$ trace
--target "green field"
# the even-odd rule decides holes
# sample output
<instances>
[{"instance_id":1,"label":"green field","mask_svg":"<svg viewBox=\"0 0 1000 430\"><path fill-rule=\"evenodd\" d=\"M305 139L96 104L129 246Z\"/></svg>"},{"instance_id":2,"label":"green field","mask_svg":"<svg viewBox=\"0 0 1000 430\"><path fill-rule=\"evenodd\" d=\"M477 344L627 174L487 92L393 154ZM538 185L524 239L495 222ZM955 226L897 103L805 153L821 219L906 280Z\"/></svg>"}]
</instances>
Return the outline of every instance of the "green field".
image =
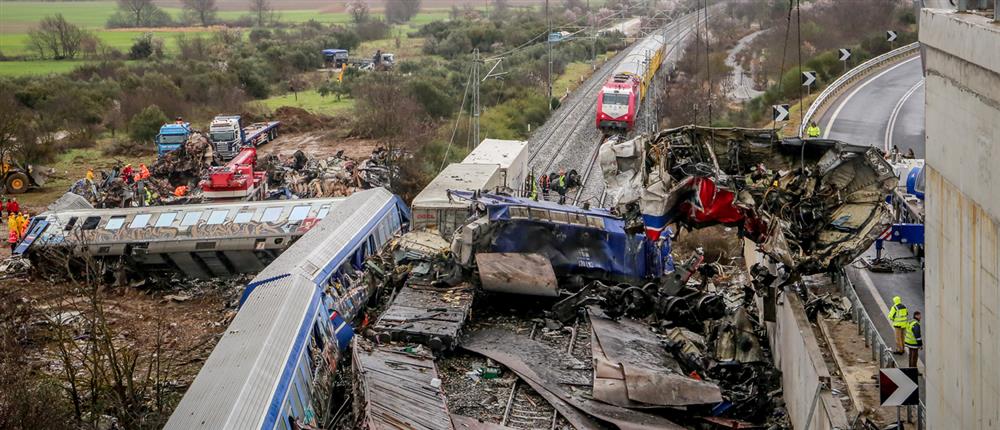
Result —
<instances>
[{"instance_id":1,"label":"green field","mask_svg":"<svg viewBox=\"0 0 1000 430\"><path fill-rule=\"evenodd\" d=\"M152 33L155 38L163 39L164 49L166 53L174 53L177 47L176 38L181 34L192 37L200 35L210 35L212 31L197 31L179 32L166 30L144 31L134 31L102 30L93 32L99 39L109 46L117 49L126 54L136 38L146 33ZM28 45L28 37L26 33L14 34L8 34L0 33L0 52L8 56L36 56Z\"/></svg>"},{"instance_id":2,"label":"green field","mask_svg":"<svg viewBox=\"0 0 1000 430\"><path fill-rule=\"evenodd\" d=\"M258 103L267 109L273 110L283 106L289 106L298 107L317 114L331 115L335 115L343 113L351 109L354 105L354 99L342 96L341 101L338 102L335 95L324 97L314 90L308 91L300 91L296 97L293 93L277 96L262 100L252 103Z\"/></svg>"}]
</instances>

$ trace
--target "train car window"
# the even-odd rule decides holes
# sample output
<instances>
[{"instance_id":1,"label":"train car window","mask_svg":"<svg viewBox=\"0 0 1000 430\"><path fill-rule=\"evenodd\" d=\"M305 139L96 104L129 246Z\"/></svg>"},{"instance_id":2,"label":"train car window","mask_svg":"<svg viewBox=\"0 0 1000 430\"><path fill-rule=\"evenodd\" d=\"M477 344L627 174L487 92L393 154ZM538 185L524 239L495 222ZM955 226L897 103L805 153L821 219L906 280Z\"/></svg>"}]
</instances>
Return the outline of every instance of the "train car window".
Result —
<instances>
[{"instance_id":1,"label":"train car window","mask_svg":"<svg viewBox=\"0 0 1000 430\"><path fill-rule=\"evenodd\" d=\"M265 222L272 223L278 220L284 208L280 207L274 207L265 209L261 218L259 222Z\"/></svg>"},{"instance_id":2,"label":"train car window","mask_svg":"<svg viewBox=\"0 0 1000 430\"><path fill-rule=\"evenodd\" d=\"M629 101L629 97L628 94L616 93L609 93L605 92L603 96L603 104L610 105L628 105Z\"/></svg>"},{"instance_id":3,"label":"train car window","mask_svg":"<svg viewBox=\"0 0 1000 430\"><path fill-rule=\"evenodd\" d=\"M113 216L109 218L109 219L106 225L105 224L105 229L110 230L116 230L121 228L124 224L125 220L125 216Z\"/></svg>"},{"instance_id":4,"label":"train car window","mask_svg":"<svg viewBox=\"0 0 1000 430\"><path fill-rule=\"evenodd\" d=\"M181 222L180 226L190 226L196 224L201 216L202 212L200 211L193 212L189 212L184 215Z\"/></svg>"},{"instance_id":5,"label":"train car window","mask_svg":"<svg viewBox=\"0 0 1000 430\"><path fill-rule=\"evenodd\" d=\"M298 394L298 382L297 384L298 376L292 379L295 381L289 388L291 392L287 395L293 400L292 405L293 413L297 416L304 416L304 411L301 400Z\"/></svg>"},{"instance_id":6,"label":"train car window","mask_svg":"<svg viewBox=\"0 0 1000 430\"><path fill-rule=\"evenodd\" d=\"M176 218L177 212L169 212L160 214L155 223L153 227L169 227L173 223Z\"/></svg>"},{"instance_id":7,"label":"train car window","mask_svg":"<svg viewBox=\"0 0 1000 430\"><path fill-rule=\"evenodd\" d=\"M323 205L319 210L317 216L315 216L319 219L322 219L326 217L330 210L330 205Z\"/></svg>"},{"instance_id":8,"label":"train car window","mask_svg":"<svg viewBox=\"0 0 1000 430\"><path fill-rule=\"evenodd\" d=\"M101 216L92 216L86 218L81 226L81 230L90 230L95 229L101 220Z\"/></svg>"},{"instance_id":9,"label":"train car window","mask_svg":"<svg viewBox=\"0 0 1000 430\"><path fill-rule=\"evenodd\" d=\"M233 223L237 224L241 224L250 222L251 218L252 218L253 212L248 211L246 212L241 212L236 215L233 220Z\"/></svg>"},{"instance_id":10,"label":"train car window","mask_svg":"<svg viewBox=\"0 0 1000 430\"><path fill-rule=\"evenodd\" d=\"M313 331L313 337L316 343L317 348L321 350L323 349L325 344L325 340L324 333L321 328L321 318L317 318L317 322L314 324Z\"/></svg>"},{"instance_id":11,"label":"train car window","mask_svg":"<svg viewBox=\"0 0 1000 430\"><path fill-rule=\"evenodd\" d=\"M72 229L75 225L78 219L78 217L71 217L63 229L68 231L68 230Z\"/></svg>"},{"instance_id":12,"label":"train car window","mask_svg":"<svg viewBox=\"0 0 1000 430\"><path fill-rule=\"evenodd\" d=\"M375 241L374 237L370 236L368 238L369 253L371 254L375 254L376 248Z\"/></svg>"},{"instance_id":13,"label":"train car window","mask_svg":"<svg viewBox=\"0 0 1000 430\"><path fill-rule=\"evenodd\" d=\"M128 228L141 228L146 227L152 215L150 214L137 214L133 219Z\"/></svg>"},{"instance_id":14,"label":"train car window","mask_svg":"<svg viewBox=\"0 0 1000 430\"><path fill-rule=\"evenodd\" d=\"M589 216L588 219L588 223L592 226L600 229L604 229L605 227L604 219L600 217L594 216Z\"/></svg>"},{"instance_id":15,"label":"train car window","mask_svg":"<svg viewBox=\"0 0 1000 430\"><path fill-rule=\"evenodd\" d=\"M548 220L549 218L548 211L542 209L530 208L530 214L532 219L537 220Z\"/></svg>"},{"instance_id":16,"label":"train car window","mask_svg":"<svg viewBox=\"0 0 1000 430\"><path fill-rule=\"evenodd\" d=\"M509 210L510 218L515 219L519 218L524 219L528 218L528 208L524 207L510 207Z\"/></svg>"},{"instance_id":17,"label":"train car window","mask_svg":"<svg viewBox=\"0 0 1000 430\"><path fill-rule=\"evenodd\" d=\"M565 212L555 211L551 211L551 221L558 223L567 223L565 224L571 223L571 219L570 219L572 215Z\"/></svg>"},{"instance_id":18,"label":"train car window","mask_svg":"<svg viewBox=\"0 0 1000 430\"><path fill-rule=\"evenodd\" d=\"M310 206L306 205L293 207L288 217L288 222L294 222L303 220L307 217L310 210Z\"/></svg>"},{"instance_id":19,"label":"train car window","mask_svg":"<svg viewBox=\"0 0 1000 430\"><path fill-rule=\"evenodd\" d=\"M215 225L222 224L225 220L228 215L229 210L213 210L210 214L206 223L210 225Z\"/></svg>"}]
</instances>

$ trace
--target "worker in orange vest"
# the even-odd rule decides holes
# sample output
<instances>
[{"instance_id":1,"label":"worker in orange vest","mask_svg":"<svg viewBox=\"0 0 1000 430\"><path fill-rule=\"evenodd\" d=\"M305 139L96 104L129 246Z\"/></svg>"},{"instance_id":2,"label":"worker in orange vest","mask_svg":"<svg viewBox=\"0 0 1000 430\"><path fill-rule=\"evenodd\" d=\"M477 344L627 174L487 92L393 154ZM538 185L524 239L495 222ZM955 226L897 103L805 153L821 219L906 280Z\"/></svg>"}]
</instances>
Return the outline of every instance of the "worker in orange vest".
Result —
<instances>
[{"instance_id":1,"label":"worker in orange vest","mask_svg":"<svg viewBox=\"0 0 1000 430\"><path fill-rule=\"evenodd\" d=\"M176 187L174 192L174 196L177 197L182 197L186 195L188 191L188 187L185 185L181 185L177 187Z\"/></svg>"},{"instance_id":2,"label":"worker in orange vest","mask_svg":"<svg viewBox=\"0 0 1000 430\"><path fill-rule=\"evenodd\" d=\"M30 223L30 218L27 214L22 212L19 216L18 223L18 235L21 239L26 235L29 223Z\"/></svg>"},{"instance_id":3,"label":"worker in orange vest","mask_svg":"<svg viewBox=\"0 0 1000 430\"><path fill-rule=\"evenodd\" d=\"M144 180L149 178L150 176L150 172L146 165L144 163L140 163L139 174L139 178Z\"/></svg>"},{"instance_id":4,"label":"worker in orange vest","mask_svg":"<svg viewBox=\"0 0 1000 430\"><path fill-rule=\"evenodd\" d=\"M8 241L12 255L16 248L19 238L16 230L12 229L9 232L8 237Z\"/></svg>"}]
</instances>

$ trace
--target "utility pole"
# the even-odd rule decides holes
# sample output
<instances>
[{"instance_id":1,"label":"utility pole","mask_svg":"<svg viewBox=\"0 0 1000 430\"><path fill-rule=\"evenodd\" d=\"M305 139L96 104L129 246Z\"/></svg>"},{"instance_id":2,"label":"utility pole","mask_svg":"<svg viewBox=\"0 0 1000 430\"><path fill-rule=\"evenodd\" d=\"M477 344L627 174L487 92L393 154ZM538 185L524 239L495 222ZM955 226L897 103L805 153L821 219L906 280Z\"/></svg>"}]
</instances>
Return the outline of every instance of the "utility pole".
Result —
<instances>
[{"instance_id":1,"label":"utility pole","mask_svg":"<svg viewBox=\"0 0 1000 430\"><path fill-rule=\"evenodd\" d=\"M547 49L547 93L548 97L546 102L550 111L552 108L551 100L552 102L552 64L553 66L552 57L552 44L550 37L552 32L551 25L551 21L549 15L549 0L545 0L545 17L547 25L546 43Z\"/></svg>"},{"instance_id":2,"label":"utility pole","mask_svg":"<svg viewBox=\"0 0 1000 430\"><path fill-rule=\"evenodd\" d=\"M596 18L590 6L590 0L587 0L587 10L589 17L591 29L592 37L592 57L591 62L592 70L596 70L596 43L598 38Z\"/></svg>"},{"instance_id":3,"label":"utility pole","mask_svg":"<svg viewBox=\"0 0 1000 430\"><path fill-rule=\"evenodd\" d=\"M480 141L480 60L478 47L473 52L474 56L473 73L473 113L472 148L478 145Z\"/></svg>"}]
</instances>

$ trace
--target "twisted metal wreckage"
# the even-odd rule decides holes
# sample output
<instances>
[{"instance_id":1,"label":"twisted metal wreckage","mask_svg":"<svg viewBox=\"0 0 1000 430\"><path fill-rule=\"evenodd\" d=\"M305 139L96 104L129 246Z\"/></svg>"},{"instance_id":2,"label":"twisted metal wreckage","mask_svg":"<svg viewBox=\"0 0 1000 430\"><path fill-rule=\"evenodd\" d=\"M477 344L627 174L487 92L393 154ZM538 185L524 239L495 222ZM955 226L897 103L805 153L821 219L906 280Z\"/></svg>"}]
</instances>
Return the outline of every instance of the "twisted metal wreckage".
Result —
<instances>
[{"instance_id":1,"label":"twisted metal wreckage","mask_svg":"<svg viewBox=\"0 0 1000 430\"><path fill-rule=\"evenodd\" d=\"M584 403L559 385L568 376L541 357L555 357L521 334L479 330L463 336L460 346L504 364L546 398L579 428L592 428L591 417L626 428L663 428L662 417L635 413L650 406L687 407L685 414L665 413L667 418L687 423L697 417L716 424L746 420L757 423L771 420L780 406L780 387L762 346L758 312L768 321L773 317L774 286L846 264L870 247L889 222L889 207L884 200L898 180L879 149L824 139L780 139L773 130L686 126L628 140L610 139L598 151L611 210L580 208L502 195L456 191L449 192L450 197L471 201L474 213L467 224L455 232L451 250L455 262L479 275L483 290L556 298L545 318L567 324L582 316L593 325L594 357L592 396L601 403ZM735 227L739 236L755 242L771 267L756 266L748 272L706 261L699 249L691 256L672 256L673 228L692 230L715 225ZM630 350L655 352L629 355Z\"/></svg>"}]
</instances>

